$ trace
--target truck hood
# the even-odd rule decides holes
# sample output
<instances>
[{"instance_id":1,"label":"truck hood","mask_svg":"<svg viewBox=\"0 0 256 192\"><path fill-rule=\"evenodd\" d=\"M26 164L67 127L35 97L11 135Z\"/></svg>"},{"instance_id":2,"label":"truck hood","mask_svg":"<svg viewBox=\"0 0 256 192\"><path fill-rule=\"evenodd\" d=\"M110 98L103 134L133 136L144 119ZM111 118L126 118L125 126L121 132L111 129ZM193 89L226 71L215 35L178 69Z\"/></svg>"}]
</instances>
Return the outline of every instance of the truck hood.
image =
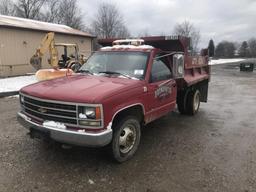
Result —
<instances>
[{"instance_id":1,"label":"truck hood","mask_svg":"<svg viewBox=\"0 0 256 192\"><path fill-rule=\"evenodd\" d=\"M29 85L21 89L20 92L28 95L44 99L63 101L83 103L101 103L103 99L108 98L116 94L122 93L124 92L142 85L144 81L116 77L96 76L92 76L83 74L77 75L76 75L59 78L52 80L44 81Z\"/></svg>"}]
</instances>

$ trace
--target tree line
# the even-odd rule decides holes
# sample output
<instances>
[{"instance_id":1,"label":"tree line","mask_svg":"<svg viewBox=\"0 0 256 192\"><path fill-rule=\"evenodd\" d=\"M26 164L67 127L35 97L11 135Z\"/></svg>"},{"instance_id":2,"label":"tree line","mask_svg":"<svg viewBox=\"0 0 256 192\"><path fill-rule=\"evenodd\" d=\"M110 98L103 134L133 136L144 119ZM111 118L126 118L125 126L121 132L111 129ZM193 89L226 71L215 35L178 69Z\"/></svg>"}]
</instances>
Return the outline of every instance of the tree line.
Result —
<instances>
[{"instance_id":1,"label":"tree line","mask_svg":"<svg viewBox=\"0 0 256 192\"><path fill-rule=\"evenodd\" d=\"M212 39L209 42L208 48L209 50L209 54L212 58L214 56L218 58L224 58L243 57L256 57L256 38L251 38L247 41L244 41L240 43L228 41L224 40L218 43L216 47L215 48L214 43Z\"/></svg>"},{"instance_id":2,"label":"tree line","mask_svg":"<svg viewBox=\"0 0 256 192\"><path fill-rule=\"evenodd\" d=\"M98 5L97 11L91 21L87 20L86 24L84 18L85 16L82 11L78 4L77 0L0 0L0 14L19 17L37 20L54 23L67 25L73 28L90 32L99 38L127 38L131 36L129 31L126 25L123 17L121 13L116 6L112 3L107 3L103 2ZM184 22L176 24L173 31L175 35L181 35L185 36L190 37L191 41L190 45L192 51L197 51L200 38L200 32L193 24L188 21L184 21ZM151 35L147 34L146 36Z\"/></svg>"},{"instance_id":3,"label":"tree line","mask_svg":"<svg viewBox=\"0 0 256 192\"><path fill-rule=\"evenodd\" d=\"M31 19L54 23L67 25L77 29L82 29L85 27L82 18L82 13L80 8L78 7L77 0L0 0L0 14L5 15Z\"/></svg>"},{"instance_id":4,"label":"tree line","mask_svg":"<svg viewBox=\"0 0 256 192\"><path fill-rule=\"evenodd\" d=\"M25 18L66 25L79 30L87 31L100 38L129 38L131 35L125 23L125 21L121 13L113 3L108 3L104 2L100 3L92 20L87 19L87 23L85 23L85 16L80 8L77 0L0 0L0 14ZM216 48L212 39L210 40L208 45L209 55L221 58L244 57L256 57L256 38L252 38L247 41L243 41L241 44L223 40L216 45ZM176 35L180 35L190 37L190 49L193 54L199 52L198 45L200 41L200 30L188 21L175 24L173 32ZM149 36L148 31L144 36ZM139 35L143 36L143 34Z\"/></svg>"},{"instance_id":5,"label":"tree line","mask_svg":"<svg viewBox=\"0 0 256 192\"><path fill-rule=\"evenodd\" d=\"M120 37L126 37L131 36L126 26L123 18L121 14L115 5L110 3L101 3L98 10L94 16L94 19L86 23L84 19L85 16L80 8L77 0L0 0L0 14L5 15L31 19L36 20L53 23L62 24L69 26L73 28L81 30L90 32L95 35L101 38Z\"/></svg>"}]
</instances>

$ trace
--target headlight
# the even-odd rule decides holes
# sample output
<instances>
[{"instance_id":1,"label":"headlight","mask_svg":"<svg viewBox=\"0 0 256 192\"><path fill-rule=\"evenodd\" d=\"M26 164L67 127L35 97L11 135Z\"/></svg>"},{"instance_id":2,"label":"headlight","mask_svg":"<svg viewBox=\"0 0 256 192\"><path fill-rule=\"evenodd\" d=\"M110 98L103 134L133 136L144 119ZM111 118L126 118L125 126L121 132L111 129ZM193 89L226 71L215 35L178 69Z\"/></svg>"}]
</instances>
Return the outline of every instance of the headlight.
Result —
<instances>
[{"instance_id":1,"label":"headlight","mask_svg":"<svg viewBox=\"0 0 256 192\"><path fill-rule=\"evenodd\" d=\"M101 114L102 110L100 106L92 107L83 106L79 106L78 109L78 119L79 125L90 127L98 127L102 126L102 119Z\"/></svg>"},{"instance_id":2,"label":"headlight","mask_svg":"<svg viewBox=\"0 0 256 192\"><path fill-rule=\"evenodd\" d=\"M94 119L96 118L96 108L91 107L89 108L85 108L84 113L85 114L87 118Z\"/></svg>"},{"instance_id":3,"label":"headlight","mask_svg":"<svg viewBox=\"0 0 256 192\"><path fill-rule=\"evenodd\" d=\"M97 120L101 119L101 108L99 107L92 107L80 106L78 111L78 115L79 119L93 119Z\"/></svg>"}]
</instances>

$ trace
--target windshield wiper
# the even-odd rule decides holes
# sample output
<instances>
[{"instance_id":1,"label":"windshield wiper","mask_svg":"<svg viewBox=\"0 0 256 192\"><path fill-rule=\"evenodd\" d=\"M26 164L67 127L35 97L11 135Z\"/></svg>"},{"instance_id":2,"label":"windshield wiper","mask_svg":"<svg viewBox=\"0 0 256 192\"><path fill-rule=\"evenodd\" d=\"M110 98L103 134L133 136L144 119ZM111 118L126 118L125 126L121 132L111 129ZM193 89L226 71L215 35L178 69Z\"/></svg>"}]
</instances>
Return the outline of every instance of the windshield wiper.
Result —
<instances>
[{"instance_id":1,"label":"windshield wiper","mask_svg":"<svg viewBox=\"0 0 256 192\"><path fill-rule=\"evenodd\" d=\"M94 75L91 71L87 70L79 70L76 72L80 73L78 72L83 73L88 73L92 75Z\"/></svg>"},{"instance_id":2,"label":"windshield wiper","mask_svg":"<svg viewBox=\"0 0 256 192\"><path fill-rule=\"evenodd\" d=\"M115 74L118 75L123 76L127 78L131 79L135 78L133 79L138 79L133 77L132 77L126 74L120 73L121 72L109 71L100 71L97 73L104 73L110 75L114 74L115 76Z\"/></svg>"}]
</instances>

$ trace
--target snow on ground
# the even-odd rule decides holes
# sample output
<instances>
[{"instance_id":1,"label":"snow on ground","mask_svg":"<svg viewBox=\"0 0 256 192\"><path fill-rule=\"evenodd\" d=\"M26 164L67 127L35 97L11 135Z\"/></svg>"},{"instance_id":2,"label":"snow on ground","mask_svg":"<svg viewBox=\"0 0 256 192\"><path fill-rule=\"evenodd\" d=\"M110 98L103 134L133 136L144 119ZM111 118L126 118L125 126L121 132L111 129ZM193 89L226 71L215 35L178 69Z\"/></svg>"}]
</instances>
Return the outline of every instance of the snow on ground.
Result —
<instances>
[{"instance_id":1,"label":"snow on ground","mask_svg":"<svg viewBox=\"0 0 256 192\"><path fill-rule=\"evenodd\" d=\"M13 77L0 79L0 93L3 92L18 91L23 87L30 84L37 82L36 77L33 75L29 75L31 76L25 76Z\"/></svg>"},{"instance_id":2,"label":"snow on ground","mask_svg":"<svg viewBox=\"0 0 256 192\"><path fill-rule=\"evenodd\" d=\"M209 65L224 64L229 63L233 63L243 61L246 59L215 59L217 60L212 59L211 61L210 59Z\"/></svg>"}]
</instances>

